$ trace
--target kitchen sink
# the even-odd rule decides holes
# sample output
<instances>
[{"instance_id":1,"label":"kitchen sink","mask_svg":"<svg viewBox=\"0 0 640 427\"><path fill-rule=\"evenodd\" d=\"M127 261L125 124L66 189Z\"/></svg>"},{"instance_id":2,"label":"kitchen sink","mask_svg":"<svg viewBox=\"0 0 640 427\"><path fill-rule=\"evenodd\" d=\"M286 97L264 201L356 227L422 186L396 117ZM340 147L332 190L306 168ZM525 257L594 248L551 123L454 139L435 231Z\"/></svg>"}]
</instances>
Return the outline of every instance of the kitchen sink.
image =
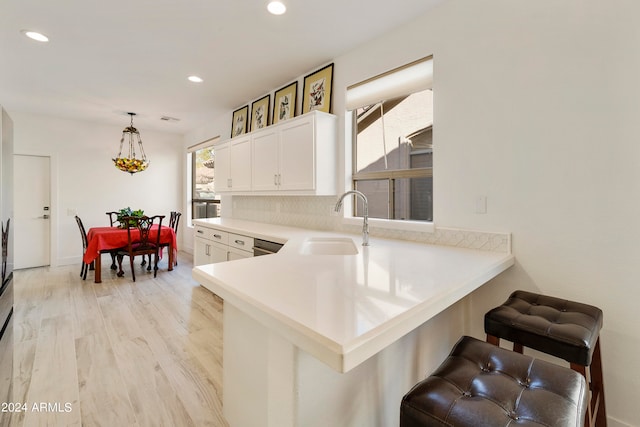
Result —
<instances>
[{"instance_id":1,"label":"kitchen sink","mask_svg":"<svg viewBox=\"0 0 640 427\"><path fill-rule=\"evenodd\" d=\"M359 253L357 247L351 238L327 237L317 237L313 238L310 238L304 241L300 252L305 255L354 255Z\"/></svg>"}]
</instances>

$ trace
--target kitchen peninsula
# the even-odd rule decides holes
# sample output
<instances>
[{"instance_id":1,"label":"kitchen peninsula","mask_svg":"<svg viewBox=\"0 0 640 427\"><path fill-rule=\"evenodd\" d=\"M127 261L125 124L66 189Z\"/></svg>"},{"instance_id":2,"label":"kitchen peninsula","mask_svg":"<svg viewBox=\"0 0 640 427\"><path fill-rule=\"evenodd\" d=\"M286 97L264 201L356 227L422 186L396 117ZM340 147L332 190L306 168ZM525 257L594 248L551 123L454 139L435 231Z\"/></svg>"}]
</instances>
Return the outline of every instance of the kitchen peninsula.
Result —
<instances>
[{"instance_id":1,"label":"kitchen peninsula","mask_svg":"<svg viewBox=\"0 0 640 427\"><path fill-rule=\"evenodd\" d=\"M372 238L369 247L361 247L361 236L331 233L229 219L197 220L199 225L286 243L278 254L194 267L193 278L224 300L223 401L224 414L231 426L304 426L397 425L401 396L428 372L421 371L425 365L436 366L465 329L465 310L463 298L511 266L515 260L510 253L485 251ZM328 255L310 249L314 242L352 243L357 253L342 254L342 245Z\"/></svg>"}]
</instances>

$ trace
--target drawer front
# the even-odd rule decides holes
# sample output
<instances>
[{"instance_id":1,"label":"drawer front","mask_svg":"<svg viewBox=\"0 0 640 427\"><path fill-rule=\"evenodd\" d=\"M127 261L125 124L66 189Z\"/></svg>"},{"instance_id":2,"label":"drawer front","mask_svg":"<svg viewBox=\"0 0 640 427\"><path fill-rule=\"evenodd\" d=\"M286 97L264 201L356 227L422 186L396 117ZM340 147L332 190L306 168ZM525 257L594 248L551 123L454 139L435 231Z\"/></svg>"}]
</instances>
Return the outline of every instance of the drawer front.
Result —
<instances>
[{"instance_id":1,"label":"drawer front","mask_svg":"<svg viewBox=\"0 0 640 427\"><path fill-rule=\"evenodd\" d=\"M209 228L196 225L195 227L194 236L217 242L223 244L228 244L229 233L224 231Z\"/></svg>"},{"instance_id":2,"label":"drawer front","mask_svg":"<svg viewBox=\"0 0 640 427\"><path fill-rule=\"evenodd\" d=\"M253 250L254 240L252 237L231 233L229 233L228 238L228 245L235 248L252 253Z\"/></svg>"}]
</instances>

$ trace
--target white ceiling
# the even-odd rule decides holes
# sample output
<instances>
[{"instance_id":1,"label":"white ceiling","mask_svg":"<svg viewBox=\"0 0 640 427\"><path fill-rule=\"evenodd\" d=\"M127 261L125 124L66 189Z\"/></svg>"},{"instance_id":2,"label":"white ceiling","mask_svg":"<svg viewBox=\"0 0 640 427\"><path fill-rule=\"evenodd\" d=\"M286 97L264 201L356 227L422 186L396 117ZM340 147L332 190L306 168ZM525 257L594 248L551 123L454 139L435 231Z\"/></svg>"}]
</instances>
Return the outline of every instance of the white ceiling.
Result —
<instances>
[{"instance_id":1,"label":"white ceiling","mask_svg":"<svg viewBox=\"0 0 640 427\"><path fill-rule=\"evenodd\" d=\"M286 15L274 16L266 12L266 0L1 0L0 5L0 103L9 111L30 112L98 122L127 125L127 111L136 112L135 124L138 128L184 133L281 86L369 40L411 20L444 0L398 0L391 2L376 0L285 0L288 8ZM38 31L50 37L50 43L37 43L20 34L25 29ZM205 83L195 84L186 80L192 74L202 77ZM166 122L159 119L163 116L179 118L180 122Z\"/></svg>"}]
</instances>

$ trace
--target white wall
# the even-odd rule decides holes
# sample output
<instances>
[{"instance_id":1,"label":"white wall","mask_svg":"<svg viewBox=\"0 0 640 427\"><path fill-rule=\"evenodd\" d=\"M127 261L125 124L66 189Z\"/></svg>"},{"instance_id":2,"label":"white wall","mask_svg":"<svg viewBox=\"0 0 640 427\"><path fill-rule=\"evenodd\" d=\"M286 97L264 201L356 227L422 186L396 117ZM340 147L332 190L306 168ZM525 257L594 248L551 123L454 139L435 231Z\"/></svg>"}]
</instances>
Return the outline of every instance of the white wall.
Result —
<instances>
[{"instance_id":1,"label":"white wall","mask_svg":"<svg viewBox=\"0 0 640 427\"><path fill-rule=\"evenodd\" d=\"M434 54L434 215L437 226L512 232L516 265L472 295L469 331L474 336L483 337L483 313L504 301L512 290L521 288L593 304L603 309L605 317L602 339L607 403L611 425L640 425L640 414L633 407L640 384L640 373L634 369L640 358L640 334L636 326L640 249L640 81L640 3L632 0L544 0L534 1L510 0L449 0L429 13L379 39L335 59L334 109L344 127L344 94L347 86L427 55ZM229 133L231 113L188 136L200 140ZM475 197L487 196L487 215L474 214ZM341 132L340 142L344 148L345 134Z\"/></svg>"},{"instance_id":2,"label":"white wall","mask_svg":"<svg viewBox=\"0 0 640 427\"><path fill-rule=\"evenodd\" d=\"M183 136L147 131L139 129L146 154L151 162L147 170L132 176L115 168L111 159L117 155L122 131L128 124L126 117L121 127L57 118L34 114L11 112L14 123L14 133L15 153L52 156L52 224L53 252L52 265L80 263L82 248L78 229L73 213L68 214L68 210L76 210L87 229L93 226L109 226L105 213L129 206L133 209L142 208L149 214L164 214L168 217L170 211L183 209L183 185L184 167ZM28 191L16 183L16 192Z\"/></svg>"},{"instance_id":3,"label":"white wall","mask_svg":"<svg viewBox=\"0 0 640 427\"><path fill-rule=\"evenodd\" d=\"M602 339L608 411L613 425L640 425L640 416L633 406L640 383L640 373L634 369L640 358L640 336L636 322L640 228L640 87L637 80L640 73L640 4L632 1L489 1L450 1L382 40L375 41L335 62L344 85L431 53L434 57L434 165L435 221L437 225L486 230L512 231L517 265L472 296L471 333L483 337L482 315L490 308L504 301L512 289L522 288L593 304L603 309L605 317ZM487 195L488 214L474 215L474 198Z\"/></svg>"}]
</instances>

